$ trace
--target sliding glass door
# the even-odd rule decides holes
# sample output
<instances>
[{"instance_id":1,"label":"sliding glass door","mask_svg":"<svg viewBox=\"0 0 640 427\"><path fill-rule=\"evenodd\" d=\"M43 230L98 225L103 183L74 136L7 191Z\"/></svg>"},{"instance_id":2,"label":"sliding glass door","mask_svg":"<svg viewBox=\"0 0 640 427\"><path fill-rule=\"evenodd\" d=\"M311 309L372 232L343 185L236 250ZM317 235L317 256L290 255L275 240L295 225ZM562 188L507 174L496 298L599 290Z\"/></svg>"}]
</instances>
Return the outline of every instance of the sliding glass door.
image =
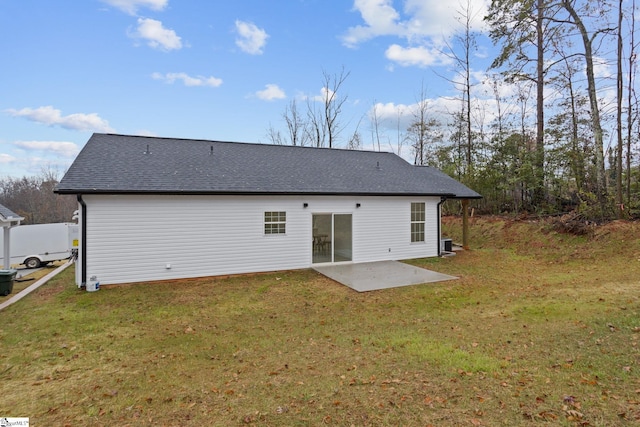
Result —
<instances>
[{"instance_id":1,"label":"sliding glass door","mask_svg":"<svg viewBox=\"0 0 640 427\"><path fill-rule=\"evenodd\" d=\"M312 263L327 263L352 261L352 214L313 214Z\"/></svg>"},{"instance_id":2,"label":"sliding glass door","mask_svg":"<svg viewBox=\"0 0 640 427\"><path fill-rule=\"evenodd\" d=\"M352 261L352 214L334 214L333 218L334 222L334 227L333 262L339 262Z\"/></svg>"}]
</instances>

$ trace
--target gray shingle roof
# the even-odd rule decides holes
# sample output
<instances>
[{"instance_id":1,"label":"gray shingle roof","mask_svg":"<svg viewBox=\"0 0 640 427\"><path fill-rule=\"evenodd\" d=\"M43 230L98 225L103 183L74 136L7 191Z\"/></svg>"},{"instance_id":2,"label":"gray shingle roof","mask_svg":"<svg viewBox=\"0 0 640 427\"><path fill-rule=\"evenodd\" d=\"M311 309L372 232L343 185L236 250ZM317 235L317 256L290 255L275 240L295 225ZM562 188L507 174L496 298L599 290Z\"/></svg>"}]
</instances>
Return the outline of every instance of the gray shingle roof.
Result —
<instances>
[{"instance_id":1,"label":"gray shingle roof","mask_svg":"<svg viewBox=\"0 0 640 427\"><path fill-rule=\"evenodd\" d=\"M0 205L0 220L15 219L13 220L23 219L23 218L19 216L19 215L12 211L8 208L1 204Z\"/></svg>"},{"instance_id":2,"label":"gray shingle roof","mask_svg":"<svg viewBox=\"0 0 640 427\"><path fill-rule=\"evenodd\" d=\"M434 168L413 166L393 153L213 141L104 134L93 134L57 187L56 192L63 194L109 193L220 194L293 194L426 195L437 195L461 198L480 198L479 194Z\"/></svg>"}]
</instances>

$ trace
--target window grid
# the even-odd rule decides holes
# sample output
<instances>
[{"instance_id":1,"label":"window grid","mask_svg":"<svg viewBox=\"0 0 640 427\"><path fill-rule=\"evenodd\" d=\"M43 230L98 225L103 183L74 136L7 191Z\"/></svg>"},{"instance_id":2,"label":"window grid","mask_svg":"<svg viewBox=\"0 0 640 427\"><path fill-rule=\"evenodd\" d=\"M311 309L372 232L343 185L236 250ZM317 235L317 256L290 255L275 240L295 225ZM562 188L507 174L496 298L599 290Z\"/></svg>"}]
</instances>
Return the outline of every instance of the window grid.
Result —
<instances>
[{"instance_id":1,"label":"window grid","mask_svg":"<svg viewBox=\"0 0 640 427\"><path fill-rule=\"evenodd\" d=\"M286 234L286 212L274 211L264 212L264 231L265 235L282 234Z\"/></svg>"},{"instance_id":2,"label":"window grid","mask_svg":"<svg viewBox=\"0 0 640 427\"><path fill-rule=\"evenodd\" d=\"M425 202L417 202L415 203L411 203L411 242L425 242Z\"/></svg>"}]
</instances>

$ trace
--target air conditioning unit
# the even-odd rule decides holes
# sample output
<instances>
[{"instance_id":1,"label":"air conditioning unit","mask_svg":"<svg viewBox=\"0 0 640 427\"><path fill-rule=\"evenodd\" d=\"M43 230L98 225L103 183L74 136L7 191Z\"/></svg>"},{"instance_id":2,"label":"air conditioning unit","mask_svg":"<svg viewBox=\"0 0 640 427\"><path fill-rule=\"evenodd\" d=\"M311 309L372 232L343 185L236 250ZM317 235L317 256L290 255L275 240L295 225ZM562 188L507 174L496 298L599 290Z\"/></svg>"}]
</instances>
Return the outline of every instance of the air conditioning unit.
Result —
<instances>
[{"instance_id":1,"label":"air conditioning unit","mask_svg":"<svg viewBox=\"0 0 640 427\"><path fill-rule=\"evenodd\" d=\"M443 238L442 240L441 238L441 244L440 246L441 252L452 252L452 239L447 238Z\"/></svg>"}]
</instances>

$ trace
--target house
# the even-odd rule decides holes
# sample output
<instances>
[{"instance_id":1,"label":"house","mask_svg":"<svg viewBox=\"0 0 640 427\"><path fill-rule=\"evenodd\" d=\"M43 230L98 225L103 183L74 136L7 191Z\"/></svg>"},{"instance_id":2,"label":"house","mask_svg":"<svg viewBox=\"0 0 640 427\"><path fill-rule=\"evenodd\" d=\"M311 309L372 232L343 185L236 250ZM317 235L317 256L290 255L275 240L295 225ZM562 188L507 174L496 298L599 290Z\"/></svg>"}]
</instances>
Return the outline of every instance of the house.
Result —
<instances>
[{"instance_id":1,"label":"house","mask_svg":"<svg viewBox=\"0 0 640 427\"><path fill-rule=\"evenodd\" d=\"M182 139L103 134L93 134L55 190L59 194L76 194L79 203L80 247L76 281L79 287L92 279L104 284L112 284L306 268L323 263L353 263L438 256L440 252L440 204L448 198L474 199L482 196L432 167L413 166L393 153Z\"/></svg>"}]
</instances>

